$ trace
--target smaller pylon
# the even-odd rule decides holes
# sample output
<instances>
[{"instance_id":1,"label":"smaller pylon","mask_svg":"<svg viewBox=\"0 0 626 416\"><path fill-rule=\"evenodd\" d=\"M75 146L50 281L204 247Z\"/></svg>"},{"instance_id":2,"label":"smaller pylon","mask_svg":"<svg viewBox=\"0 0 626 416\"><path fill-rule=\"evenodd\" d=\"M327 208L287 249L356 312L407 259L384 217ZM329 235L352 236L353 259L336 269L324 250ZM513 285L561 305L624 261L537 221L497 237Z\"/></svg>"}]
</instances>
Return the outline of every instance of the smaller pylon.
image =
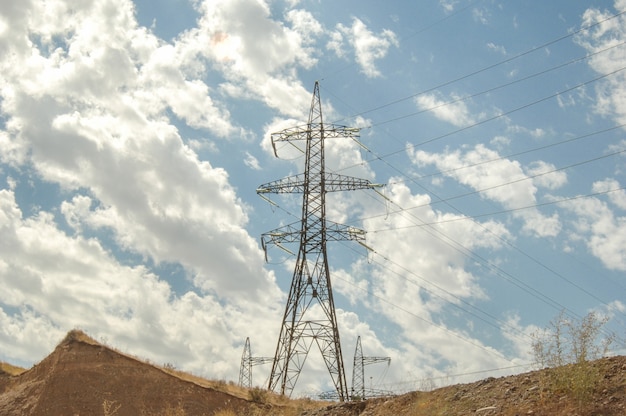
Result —
<instances>
[{"instance_id":1,"label":"smaller pylon","mask_svg":"<svg viewBox=\"0 0 626 416\"><path fill-rule=\"evenodd\" d=\"M273 357L252 357L251 352L250 341L249 337L247 337L244 345L244 349L242 354L240 370L239 381L239 385L243 387L252 388L252 367L256 365L264 364L269 363L273 361Z\"/></svg>"},{"instance_id":2,"label":"smaller pylon","mask_svg":"<svg viewBox=\"0 0 626 416\"><path fill-rule=\"evenodd\" d=\"M376 390L372 388L368 389L365 388L365 381L364 366L380 362L387 362L387 366L390 366L391 357L364 357L363 355L360 336L358 336L354 355L351 399L356 401L374 397L390 396L393 393L381 390Z\"/></svg>"}]
</instances>

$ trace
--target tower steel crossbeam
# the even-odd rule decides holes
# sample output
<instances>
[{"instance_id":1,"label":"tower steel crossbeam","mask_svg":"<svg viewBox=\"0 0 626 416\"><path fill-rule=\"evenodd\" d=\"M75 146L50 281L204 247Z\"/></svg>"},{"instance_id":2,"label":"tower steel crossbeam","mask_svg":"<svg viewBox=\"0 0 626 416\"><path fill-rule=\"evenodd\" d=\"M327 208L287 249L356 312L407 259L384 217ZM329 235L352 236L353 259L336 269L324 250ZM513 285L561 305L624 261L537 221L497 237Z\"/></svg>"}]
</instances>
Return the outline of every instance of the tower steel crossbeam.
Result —
<instances>
[{"instance_id":1,"label":"tower steel crossbeam","mask_svg":"<svg viewBox=\"0 0 626 416\"><path fill-rule=\"evenodd\" d=\"M349 240L363 242L366 232L357 228L331 222L326 219L325 197L327 192L375 188L379 186L367 180L326 172L324 154L324 139L329 138L357 138L359 129L342 126L324 125L318 85L316 81L307 125L294 127L271 135L272 143L276 154L276 143L302 140L306 142L306 156L304 173L274 181L260 186L256 191L262 198L266 194L303 193L301 222L282 227L262 235L262 245L273 244L288 251L282 244L299 242L299 248L275 354L268 388L284 395L291 395L313 344L317 345L323 358L341 402L349 398L332 291L326 247L326 242Z\"/></svg>"}]
</instances>

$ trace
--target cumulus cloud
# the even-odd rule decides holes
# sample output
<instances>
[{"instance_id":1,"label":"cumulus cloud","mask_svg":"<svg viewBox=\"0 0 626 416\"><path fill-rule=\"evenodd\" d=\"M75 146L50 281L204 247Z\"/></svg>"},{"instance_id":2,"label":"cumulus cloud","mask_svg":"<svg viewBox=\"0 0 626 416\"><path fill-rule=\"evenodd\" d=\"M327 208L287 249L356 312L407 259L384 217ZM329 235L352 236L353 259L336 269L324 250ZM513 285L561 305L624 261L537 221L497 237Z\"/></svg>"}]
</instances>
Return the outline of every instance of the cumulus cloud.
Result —
<instances>
[{"instance_id":1,"label":"cumulus cloud","mask_svg":"<svg viewBox=\"0 0 626 416\"><path fill-rule=\"evenodd\" d=\"M206 0L195 3L201 16L197 27L189 30L179 37L176 47L187 62L196 62L198 57L212 61L222 73L227 81L220 87L225 91L237 96L259 99L286 115L300 117L306 106L308 93L295 76L294 67L309 69L317 62L313 40L321 33L322 27L309 12L302 10L292 10L287 13L287 21L292 26L287 26L282 22L272 19L268 5L265 1L243 0L220 2Z\"/></svg>"},{"instance_id":2,"label":"cumulus cloud","mask_svg":"<svg viewBox=\"0 0 626 416\"><path fill-rule=\"evenodd\" d=\"M182 367L205 372L211 364L203 359L217 351L230 351L252 330L244 316L256 316L255 326L275 330L263 317L275 308L282 295L271 272L266 270L258 242L247 233L248 210L238 198L225 171L198 157L167 116L180 119L188 128L207 130L212 140L224 138L238 139L243 133L200 76L203 64L192 65L181 46L165 44L135 22L132 2L121 0L104 2L78 3L71 7L60 1L41 3L22 2L8 9L7 34L0 41L5 59L0 60L2 111L6 126L0 135L2 161L26 170L47 183L60 185L64 200L50 210L23 214L11 190L0 190L0 221L3 235L0 262L0 280L5 288L0 301L3 338L9 346L26 339L20 333L36 334L28 343L36 347L2 349L16 351L16 359L27 360L48 352L59 335L76 325L113 341L121 348L132 348L134 353L159 360L180 360ZM145 266L134 265L134 255L153 265L176 263L183 267L179 293ZM224 376L235 373L238 352L219 354L219 364L211 370ZM56 213L62 214L67 226L58 226ZM209 341L197 327L216 334ZM126 261L111 257L111 245ZM105 249L104 234L114 241ZM273 340L262 346L271 351Z\"/></svg>"},{"instance_id":3,"label":"cumulus cloud","mask_svg":"<svg viewBox=\"0 0 626 416\"><path fill-rule=\"evenodd\" d=\"M375 62L380 59L385 57L391 47L399 45L396 35L392 31L385 29L379 34L373 33L359 18L353 18L352 26L348 27L342 24L338 24L335 32L331 33L331 40L326 47L332 50L339 56L344 56L343 43L346 42L354 49L355 59L360 66L362 71L367 77L372 78L378 77L382 75L376 66Z\"/></svg>"},{"instance_id":4,"label":"cumulus cloud","mask_svg":"<svg viewBox=\"0 0 626 416\"><path fill-rule=\"evenodd\" d=\"M460 97L453 95L448 102L441 98L439 94L434 93L432 94L422 94L415 98L415 102L418 108L422 111L431 111L434 116L453 125L458 127L465 126L475 123L475 120L471 114L465 102L460 100Z\"/></svg>"},{"instance_id":5,"label":"cumulus cloud","mask_svg":"<svg viewBox=\"0 0 626 416\"><path fill-rule=\"evenodd\" d=\"M501 158L498 153L480 144L465 152L460 150L444 152L440 154L426 152L421 150L409 149L409 155L417 166L434 165L446 176L451 178L480 192L481 197L499 202L507 209L514 209L531 206L537 203L537 185L552 187L558 187L565 181L561 174L547 177L539 176L539 182L530 179L519 162ZM546 217L537 208L532 208L514 212L513 215L524 220L526 230L540 236L554 236L559 233L561 226L557 215ZM546 169L545 163L537 162L530 168L534 171Z\"/></svg>"},{"instance_id":6,"label":"cumulus cloud","mask_svg":"<svg viewBox=\"0 0 626 416\"><path fill-rule=\"evenodd\" d=\"M236 338L246 320L237 319L243 305L222 305L213 295L199 295L191 291L176 296L169 285L142 266L128 266L120 264L97 240L80 235L70 236L59 229L51 214L42 211L31 217L25 217L17 205L13 191L0 190L0 229L3 235L0 249L3 254L0 263L0 280L5 288L0 295L0 319L3 323L0 338L5 346L16 345L11 356L25 362L47 355L66 331L75 327L82 328L97 338L106 338L120 348L131 348L134 354L160 362L176 361L180 366L207 374L217 373L224 376L233 372L233 367L213 368L204 358L216 350L230 351L240 340ZM6 314L6 307L20 310L17 314ZM209 343L203 334L208 332L215 335ZM81 204L85 210L89 209L84 199ZM259 313L257 325L264 317ZM231 361L237 362L234 352Z\"/></svg>"},{"instance_id":7,"label":"cumulus cloud","mask_svg":"<svg viewBox=\"0 0 626 416\"><path fill-rule=\"evenodd\" d=\"M610 200L615 206L621 209L626 210L626 192L621 184L615 179L609 178L601 181L594 182L592 186L592 190L594 193L601 192L607 192Z\"/></svg>"},{"instance_id":8,"label":"cumulus cloud","mask_svg":"<svg viewBox=\"0 0 626 416\"><path fill-rule=\"evenodd\" d=\"M556 171L556 167L552 164L544 161L535 161L530 163L526 170L528 176L532 176L535 184L542 187L552 190L560 188L567 183L567 174L563 171Z\"/></svg>"},{"instance_id":9,"label":"cumulus cloud","mask_svg":"<svg viewBox=\"0 0 626 416\"><path fill-rule=\"evenodd\" d=\"M503 225L495 221L481 223L462 219L461 215L438 212L433 209L427 195L413 194L408 186L397 178L392 178L384 194L392 202L386 215L380 215L386 209L381 204L369 204L364 225L367 231L367 245L374 250L369 256L370 278L365 280L358 271L365 263L355 263L349 274L353 276L344 290L351 290L347 296L354 296L356 287L360 292L351 300L366 306L368 310L377 312L377 319L387 319L389 325L398 326L402 337L399 343L404 356L412 358L415 371L433 371L438 364L447 363L453 367L464 368L487 363L505 363L506 359L477 340L463 329L459 329L440 317L453 315L457 307L463 307L468 300L478 301L488 299L478 276L469 271L471 260L467 252L487 248L498 251L503 237L508 239L509 233ZM462 326L471 325L469 318Z\"/></svg>"},{"instance_id":10,"label":"cumulus cloud","mask_svg":"<svg viewBox=\"0 0 626 416\"><path fill-rule=\"evenodd\" d=\"M79 26L86 26L97 10L85 10L83 20L75 19L77 46L70 40L64 53L58 46L55 53L64 58L39 56L34 63L27 57L23 65L27 71L18 71L5 62L3 72L9 82L2 93L14 99L4 103L3 111L22 128L15 131L11 146L22 145L31 155L31 160L38 172L47 180L57 182L67 189L87 188L98 202L90 212L73 212L74 217L95 228L105 227L113 230L120 246L160 261L181 260L204 290L213 290L216 285L228 282L232 290L246 286L260 288L272 278L261 271L262 259L256 242L243 230L248 218L229 183L226 172L198 159L196 154L184 144L175 127L159 117L165 106L186 119L188 125L210 129L217 135L227 134L233 128L223 112L212 113L207 86L200 80L187 80L172 62L175 52L161 46L153 49L139 71L140 62L133 62L141 53L133 49L133 35L144 45L151 35L137 31L129 15L132 9L123 2L114 14L111 10L105 19L98 14L95 23L101 33L112 33L113 40L103 35L85 44ZM221 235L229 240L240 240L231 246L215 239ZM220 268L215 266L210 252L222 259ZM129 40L120 35L126 27L112 25L125 22ZM243 264L255 264L256 271L240 269ZM95 71L95 67L112 67L110 72ZM264 276L264 279L245 282L252 276ZM35 53L38 45L30 45ZM159 56L168 50L166 58Z\"/></svg>"},{"instance_id":11,"label":"cumulus cloud","mask_svg":"<svg viewBox=\"0 0 626 416\"><path fill-rule=\"evenodd\" d=\"M577 216L573 219L574 232L570 238L584 241L592 254L602 261L605 266L610 269L622 271L626 270L626 217L620 215L616 212L605 202L597 198L585 198L577 200L573 200L563 205ZM614 186L615 182L608 180L594 183L593 190L607 190L607 186ZM619 205L624 203L618 194L617 199Z\"/></svg>"},{"instance_id":12,"label":"cumulus cloud","mask_svg":"<svg viewBox=\"0 0 626 416\"><path fill-rule=\"evenodd\" d=\"M590 8L584 13L581 24L582 27L594 25L592 29L581 32L576 38L576 42L583 47L591 54L615 46L608 51L592 56L588 62L591 68L600 74L607 74L623 68L625 62L626 46L622 44L626 39L626 17L622 15L609 19L615 12L603 9ZM602 115L613 118L619 124L626 124L626 74L622 71L601 81L596 88L596 110ZM626 3L621 0L615 0L614 7L619 12L626 11Z\"/></svg>"}]
</instances>

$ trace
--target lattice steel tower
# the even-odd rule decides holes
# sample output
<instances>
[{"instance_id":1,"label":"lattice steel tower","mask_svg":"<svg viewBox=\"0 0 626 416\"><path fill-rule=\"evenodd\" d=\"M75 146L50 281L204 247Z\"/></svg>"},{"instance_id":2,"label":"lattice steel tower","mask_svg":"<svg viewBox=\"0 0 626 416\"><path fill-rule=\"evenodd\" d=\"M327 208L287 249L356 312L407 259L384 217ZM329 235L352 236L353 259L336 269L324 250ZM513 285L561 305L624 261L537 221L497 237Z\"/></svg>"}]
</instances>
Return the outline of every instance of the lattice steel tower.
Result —
<instances>
[{"instance_id":1,"label":"lattice steel tower","mask_svg":"<svg viewBox=\"0 0 626 416\"><path fill-rule=\"evenodd\" d=\"M256 357L252 356L251 351L250 340L248 336L245 342L240 365L239 385L243 387L251 388L253 387L252 378L252 367L258 365L265 364L271 362L273 362L273 358L269 357Z\"/></svg>"},{"instance_id":2,"label":"lattice steel tower","mask_svg":"<svg viewBox=\"0 0 626 416\"><path fill-rule=\"evenodd\" d=\"M354 400L364 400L368 398L386 396L390 396L391 392L379 390L375 390L372 388L366 390L365 383L365 373L364 369L366 365L382 362L386 362L389 367L391 359L390 357L368 357L363 355L360 336L358 336L355 351L353 365L352 387L351 398Z\"/></svg>"},{"instance_id":3,"label":"lattice steel tower","mask_svg":"<svg viewBox=\"0 0 626 416\"><path fill-rule=\"evenodd\" d=\"M325 172L324 143L325 138L358 137L358 129L341 126L323 124L318 82L316 81L307 125L294 127L271 135L275 155L276 143L302 140L306 141L306 156L304 173L261 185L256 192L262 196L269 193L303 193L301 222L288 225L262 235L262 244L265 249L270 242L281 247L282 243L299 242L299 249L269 381L269 389L275 391L279 385L281 395L290 395L294 388L313 342L318 346L338 394L339 400L343 401L349 398L332 291L326 247L327 241L351 240L362 241L366 237L363 230L332 222L326 219L325 197L327 192L373 188L378 186L366 180Z\"/></svg>"}]
</instances>

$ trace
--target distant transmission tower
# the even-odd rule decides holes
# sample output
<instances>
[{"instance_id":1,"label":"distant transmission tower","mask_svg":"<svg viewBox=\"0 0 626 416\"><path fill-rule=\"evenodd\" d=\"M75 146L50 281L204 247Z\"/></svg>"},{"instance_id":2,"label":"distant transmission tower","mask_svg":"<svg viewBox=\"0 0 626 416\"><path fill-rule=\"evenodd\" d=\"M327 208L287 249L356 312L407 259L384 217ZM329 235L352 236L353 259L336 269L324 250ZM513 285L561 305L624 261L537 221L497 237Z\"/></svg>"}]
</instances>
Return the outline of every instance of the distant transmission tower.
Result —
<instances>
[{"instance_id":1,"label":"distant transmission tower","mask_svg":"<svg viewBox=\"0 0 626 416\"><path fill-rule=\"evenodd\" d=\"M256 192L262 196L269 193L303 193L301 222L288 225L262 235L262 244L265 250L269 243L282 247L282 243L299 242L299 249L269 382L269 389L275 391L280 384L280 394L291 395L313 342L318 346L338 394L339 401L344 401L349 397L345 374L330 277L326 246L327 241L353 240L364 241L365 231L326 220L325 196L327 192L374 188L378 186L366 180L325 172L324 143L325 138L358 138L358 129L341 126L323 124L318 82L316 81L307 125L294 127L272 134L271 138L276 156L276 142L306 141L306 157L304 173L261 185Z\"/></svg>"},{"instance_id":2,"label":"distant transmission tower","mask_svg":"<svg viewBox=\"0 0 626 416\"><path fill-rule=\"evenodd\" d=\"M391 392L383 391L382 390L366 389L365 384L365 375L364 366L381 362L387 362L388 367L390 365L391 357L367 357L363 356L360 336L358 336L355 351L353 365L352 390L351 398L354 400L364 400L368 398L384 396L388 396L392 394Z\"/></svg>"},{"instance_id":3,"label":"distant transmission tower","mask_svg":"<svg viewBox=\"0 0 626 416\"><path fill-rule=\"evenodd\" d=\"M250 340L248 336L245 342L241 360L239 380L239 385L243 387L252 388L252 366L268 363L273 361L273 358L269 357L253 357L251 354Z\"/></svg>"}]
</instances>

